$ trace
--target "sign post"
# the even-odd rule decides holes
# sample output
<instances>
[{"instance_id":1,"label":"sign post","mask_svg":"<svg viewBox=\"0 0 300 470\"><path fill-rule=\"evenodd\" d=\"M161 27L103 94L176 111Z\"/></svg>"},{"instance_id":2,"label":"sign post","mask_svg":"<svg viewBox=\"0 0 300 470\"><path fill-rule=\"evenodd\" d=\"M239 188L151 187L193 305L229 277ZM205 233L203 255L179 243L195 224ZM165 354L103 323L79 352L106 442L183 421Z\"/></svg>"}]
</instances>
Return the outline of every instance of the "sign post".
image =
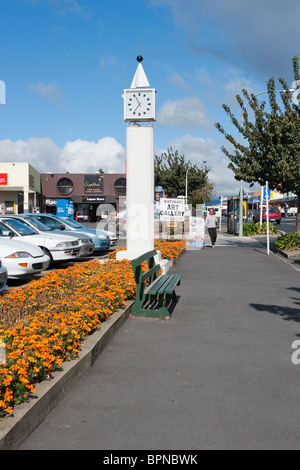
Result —
<instances>
[{"instance_id":1,"label":"sign post","mask_svg":"<svg viewBox=\"0 0 300 470\"><path fill-rule=\"evenodd\" d=\"M185 203L183 199L179 199L161 198L160 201L160 220L170 222L183 222L185 213Z\"/></svg>"},{"instance_id":2,"label":"sign post","mask_svg":"<svg viewBox=\"0 0 300 470\"><path fill-rule=\"evenodd\" d=\"M266 181L266 185L264 188L264 198L266 201L266 215L267 233L267 253L269 256L269 206L270 192L269 188L268 181Z\"/></svg>"},{"instance_id":3,"label":"sign post","mask_svg":"<svg viewBox=\"0 0 300 470\"><path fill-rule=\"evenodd\" d=\"M167 237L168 239L172 234L175 239L175 232L178 237L178 228L182 238L183 229L182 225L183 225L185 217L185 203L184 199L176 198L178 199L168 198L161 198L160 203L159 210L160 220L163 224L163 238ZM171 226L173 222L173 232ZM166 224L167 226L167 236L166 233ZM179 223L179 226L176 224Z\"/></svg>"}]
</instances>

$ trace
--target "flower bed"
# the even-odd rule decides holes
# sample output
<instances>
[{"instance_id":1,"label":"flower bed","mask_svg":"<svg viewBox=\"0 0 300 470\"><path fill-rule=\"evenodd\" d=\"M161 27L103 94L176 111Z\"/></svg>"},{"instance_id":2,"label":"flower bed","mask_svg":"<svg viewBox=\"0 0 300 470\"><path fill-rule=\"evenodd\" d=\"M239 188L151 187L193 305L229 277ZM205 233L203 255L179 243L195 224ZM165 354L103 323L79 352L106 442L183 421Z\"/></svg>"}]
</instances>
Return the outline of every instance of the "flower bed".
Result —
<instances>
[{"instance_id":1,"label":"flower bed","mask_svg":"<svg viewBox=\"0 0 300 470\"><path fill-rule=\"evenodd\" d=\"M154 247L155 249L160 251L162 259L166 259L170 260L172 259L176 259L180 253L184 249L186 245L186 241L176 240L155 240ZM110 254L109 257L111 259L115 259L116 257L116 253L121 250L125 250L127 248L119 248Z\"/></svg>"},{"instance_id":2,"label":"flower bed","mask_svg":"<svg viewBox=\"0 0 300 470\"><path fill-rule=\"evenodd\" d=\"M75 265L63 270L55 270L38 280L31 282L28 286L11 291L0 299L0 334L6 346L6 364L0 364L0 417L12 412L12 407L28 398L35 393L34 384L50 378L52 372L64 362L77 357L84 337L97 330L103 322L119 309L125 307L126 300L134 299L136 288L133 271L130 262L126 260L119 261L111 260L103 265L97 261L91 261ZM170 256L176 257L183 247L174 242L174 246L167 242L166 252Z\"/></svg>"}]
</instances>

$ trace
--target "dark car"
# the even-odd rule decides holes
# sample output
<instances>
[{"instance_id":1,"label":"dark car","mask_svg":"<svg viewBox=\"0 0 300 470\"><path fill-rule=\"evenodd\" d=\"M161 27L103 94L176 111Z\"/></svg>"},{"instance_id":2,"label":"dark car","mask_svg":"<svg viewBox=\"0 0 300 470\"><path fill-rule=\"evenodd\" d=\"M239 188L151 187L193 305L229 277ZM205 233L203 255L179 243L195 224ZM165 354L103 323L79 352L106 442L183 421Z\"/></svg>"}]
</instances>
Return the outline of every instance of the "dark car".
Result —
<instances>
[{"instance_id":1,"label":"dark car","mask_svg":"<svg viewBox=\"0 0 300 470\"><path fill-rule=\"evenodd\" d=\"M281 220L281 213L277 207L275 206L269 206L269 222L280 224ZM256 211L253 215L253 222L256 223L260 221L260 211ZM266 209L264 206L262 214L262 222L266 222Z\"/></svg>"}]
</instances>

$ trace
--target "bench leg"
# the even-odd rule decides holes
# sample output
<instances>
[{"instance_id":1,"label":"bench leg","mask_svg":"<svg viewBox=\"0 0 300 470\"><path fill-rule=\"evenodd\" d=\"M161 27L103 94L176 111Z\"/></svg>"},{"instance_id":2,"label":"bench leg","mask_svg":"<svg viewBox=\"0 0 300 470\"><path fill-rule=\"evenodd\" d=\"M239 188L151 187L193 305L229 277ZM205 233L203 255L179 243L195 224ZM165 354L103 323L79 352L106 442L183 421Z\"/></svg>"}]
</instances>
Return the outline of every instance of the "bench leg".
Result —
<instances>
[{"instance_id":1,"label":"bench leg","mask_svg":"<svg viewBox=\"0 0 300 470\"><path fill-rule=\"evenodd\" d=\"M141 317L160 318L170 318L171 314L167 306L172 306L170 305L175 304L179 301L174 289L174 291L170 294L159 295L157 301L157 308L143 308L143 303L136 299L135 303L133 304L132 313L133 316ZM155 300L155 298L149 300L151 301Z\"/></svg>"},{"instance_id":2,"label":"bench leg","mask_svg":"<svg viewBox=\"0 0 300 470\"><path fill-rule=\"evenodd\" d=\"M132 315L138 317L162 318L170 318L170 313L167 308L168 307L163 306L157 309L155 309L135 308L134 304L132 310Z\"/></svg>"}]
</instances>

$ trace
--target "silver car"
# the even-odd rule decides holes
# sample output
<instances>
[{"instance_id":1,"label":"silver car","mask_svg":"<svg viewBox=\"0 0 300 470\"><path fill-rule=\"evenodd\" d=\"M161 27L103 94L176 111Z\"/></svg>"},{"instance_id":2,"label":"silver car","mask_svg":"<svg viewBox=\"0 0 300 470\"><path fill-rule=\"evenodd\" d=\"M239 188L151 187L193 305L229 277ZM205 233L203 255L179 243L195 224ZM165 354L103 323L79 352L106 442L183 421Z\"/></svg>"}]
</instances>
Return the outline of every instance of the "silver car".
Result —
<instances>
[{"instance_id":1,"label":"silver car","mask_svg":"<svg viewBox=\"0 0 300 470\"><path fill-rule=\"evenodd\" d=\"M110 247L110 240L107 234L100 230L89 229L85 227L73 220L67 220L63 218L50 214L40 213L35 213L31 214L21 214L24 215L29 215L34 218L46 225L53 230L57 230L61 233L65 233L67 231L71 231L74 236L82 235L86 236L91 237L95 245L94 252L96 253L106 251L108 251Z\"/></svg>"}]
</instances>

